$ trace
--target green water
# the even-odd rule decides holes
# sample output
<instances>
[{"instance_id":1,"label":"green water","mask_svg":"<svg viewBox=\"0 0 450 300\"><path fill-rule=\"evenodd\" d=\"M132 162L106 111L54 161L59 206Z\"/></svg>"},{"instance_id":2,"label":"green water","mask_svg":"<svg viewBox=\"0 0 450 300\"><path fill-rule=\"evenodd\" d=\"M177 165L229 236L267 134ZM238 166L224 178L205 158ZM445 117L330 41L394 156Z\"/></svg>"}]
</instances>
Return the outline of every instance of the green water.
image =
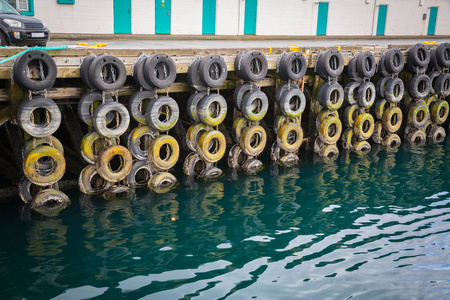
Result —
<instances>
[{"instance_id":1,"label":"green water","mask_svg":"<svg viewBox=\"0 0 450 300\"><path fill-rule=\"evenodd\" d=\"M51 218L25 212L19 204L0 206L0 299L179 299L436 299L450 298L450 144L430 145L417 149L400 149L395 153L376 151L365 157L343 154L337 160L326 162L304 157L298 166L288 169L267 165L258 175L229 174L213 182L190 182L177 173L182 182L175 191L163 195L157 195L144 190L138 191L133 199L106 202L100 198L83 196L76 191L68 192L73 204L57 217Z\"/></svg>"}]
</instances>

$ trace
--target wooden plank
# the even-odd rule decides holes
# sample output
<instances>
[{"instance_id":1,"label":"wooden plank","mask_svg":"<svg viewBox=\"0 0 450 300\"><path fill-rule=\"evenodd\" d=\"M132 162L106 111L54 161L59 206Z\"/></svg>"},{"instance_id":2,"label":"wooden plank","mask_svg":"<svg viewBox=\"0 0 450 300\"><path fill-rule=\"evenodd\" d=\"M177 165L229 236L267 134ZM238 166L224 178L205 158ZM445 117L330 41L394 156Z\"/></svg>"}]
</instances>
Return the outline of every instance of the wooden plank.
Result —
<instances>
[{"instance_id":1,"label":"wooden plank","mask_svg":"<svg viewBox=\"0 0 450 300\"><path fill-rule=\"evenodd\" d=\"M10 107L6 107L0 110L0 126L4 124L8 121L10 120L11 116L11 109Z\"/></svg>"}]
</instances>

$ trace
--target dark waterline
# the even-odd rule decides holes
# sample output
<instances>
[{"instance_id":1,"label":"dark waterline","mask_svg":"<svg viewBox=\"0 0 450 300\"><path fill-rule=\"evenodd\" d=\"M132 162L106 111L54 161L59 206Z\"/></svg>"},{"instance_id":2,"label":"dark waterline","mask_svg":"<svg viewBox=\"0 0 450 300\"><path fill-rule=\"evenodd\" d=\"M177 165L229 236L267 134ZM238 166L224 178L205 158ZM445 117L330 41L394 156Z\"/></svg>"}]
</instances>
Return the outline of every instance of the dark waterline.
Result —
<instances>
[{"instance_id":1,"label":"dark waterline","mask_svg":"<svg viewBox=\"0 0 450 300\"><path fill-rule=\"evenodd\" d=\"M335 162L304 159L295 167L287 169L269 165L257 175L231 174L212 182L190 182L177 173L182 182L176 190L162 196L143 190L137 191L133 199L109 201L71 191L72 204L57 217L44 217L32 212L28 219L20 204L0 206L0 299L140 299L253 299L450 299L450 159L450 144L429 145L416 149L401 149L393 154L382 150L363 157L344 153Z\"/></svg>"}]
</instances>

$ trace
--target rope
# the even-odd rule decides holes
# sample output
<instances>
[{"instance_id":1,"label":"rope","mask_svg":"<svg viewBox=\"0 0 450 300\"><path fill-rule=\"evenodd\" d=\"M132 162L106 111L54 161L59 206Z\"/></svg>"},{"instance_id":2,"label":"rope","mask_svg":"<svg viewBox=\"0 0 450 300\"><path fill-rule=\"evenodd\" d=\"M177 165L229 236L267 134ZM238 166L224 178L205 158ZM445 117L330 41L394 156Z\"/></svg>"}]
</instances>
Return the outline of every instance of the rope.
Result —
<instances>
[{"instance_id":1,"label":"rope","mask_svg":"<svg viewBox=\"0 0 450 300\"><path fill-rule=\"evenodd\" d=\"M4 63L10 60L14 59L19 56L20 56L29 51L34 50L48 51L61 50L67 49L70 47L66 46L60 46L58 47L35 47L29 48L19 53L5 59L0 61L0 64Z\"/></svg>"}]
</instances>

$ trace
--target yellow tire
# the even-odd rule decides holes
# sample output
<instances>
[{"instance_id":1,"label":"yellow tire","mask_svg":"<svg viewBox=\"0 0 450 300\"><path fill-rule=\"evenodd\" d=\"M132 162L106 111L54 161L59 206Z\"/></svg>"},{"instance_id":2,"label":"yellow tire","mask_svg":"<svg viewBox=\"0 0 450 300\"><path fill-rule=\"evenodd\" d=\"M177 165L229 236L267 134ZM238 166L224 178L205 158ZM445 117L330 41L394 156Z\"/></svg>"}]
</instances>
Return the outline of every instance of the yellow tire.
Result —
<instances>
[{"instance_id":1,"label":"yellow tire","mask_svg":"<svg viewBox=\"0 0 450 300\"><path fill-rule=\"evenodd\" d=\"M381 121L377 121L375 124L374 129L372 136L372 140L376 143L381 145L386 134L386 130L383 127L383 125Z\"/></svg>"},{"instance_id":2,"label":"yellow tire","mask_svg":"<svg viewBox=\"0 0 450 300\"><path fill-rule=\"evenodd\" d=\"M278 132L277 137L277 142L280 148L286 151L291 152L298 150L301 145L303 141L303 131L300 125L296 123L287 123L282 126Z\"/></svg>"},{"instance_id":3,"label":"yellow tire","mask_svg":"<svg viewBox=\"0 0 450 300\"><path fill-rule=\"evenodd\" d=\"M424 101L419 101L419 102L412 105L409 110L408 115L408 124L412 125L417 128L421 128L425 126L427 123L429 119L429 110L427 106Z\"/></svg>"},{"instance_id":4,"label":"yellow tire","mask_svg":"<svg viewBox=\"0 0 450 300\"><path fill-rule=\"evenodd\" d=\"M247 161L248 157L248 155L242 151L240 145L236 144L231 148L227 158L228 166L233 169L238 169L241 165Z\"/></svg>"},{"instance_id":5,"label":"yellow tire","mask_svg":"<svg viewBox=\"0 0 450 300\"><path fill-rule=\"evenodd\" d=\"M81 154L84 159L90 164L95 164L99 153L109 146L117 145L117 140L113 138L105 138L100 135L95 131L91 131L84 136L81 142Z\"/></svg>"},{"instance_id":6,"label":"yellow tire","mask_svg":"<svg viewBox=\"0 0 450 300\"><path fill-rule=\"evenodd\" d=\"M338 118L334 117L329 117L324 119L323 119L319 127L319 135L324 142L325 140L325 143L332 144L336 143L339 139L342 131L342 124L340 120Z\"/></svg>"},{"instance_id":7,"label":"yellow tire","mask_svg":"<svg viewBox=\"0 0 450 300\"><path fill-rule=\"evenodd\" d=\"M413 145L424 145L426 142L426 135L424 131L418 129L411 131L406 137L406 142Z\"/></svg>"},{"instance_id":8,"label":"yellow tire","mask_svg":"<svg viewBox=\"0 0 450 300\"><path fill-rule=\"evenodd\" d=\"M238 144L240 142L240 138L243 131L247 126L248 128L248 120L242 117L239 117L234 120L232 128L232 133L233 137Z\"/></svg>"},{"instance_id":9,"label":"yellow tire","mask_svg":"<svg viewBox=\"0 0 450 300\"><path fill-rule=\"evenodd\" d=\"M262 153L265 147L267 140L267 136L266 132L263 127L257 125L253 125L253 126L246 128L242 133L240 140L240 145L242 150L248 155L252 156L256 156Z\"/></svg>"},{"instance_id":10,"label":"yellow tire","mask_svg":"<svg viewBox=\"0 0 450 300\"><path fill-rule=\"evenodd\" d=\"M403 116L402 112L400 108L395 106L387 109L385 111L383 115L382 121L384 128L388 131L392 133L396 132L400 129L402 122Z\"/></svg>"},{"instance_id":11,"label":"yellow tire","mask_svg":"<svg viewBox=\"0 0 450 300\"><path fill-rule=\"evenodd\" d=\"M188 129L186 135L186 142L189 149L195 152L199 151L198 150L198 140L202 133L208 131L208 126L202 123L196 123L198 124L191 125Z\"/></svg>"},{"instance_id":12,"label":"yellow tire","mask_svg":"<svg viewBox=\"0 0 450 300\"><path fill-rule=\"evenodd\" d=\"M107 190L111 187L112 183L109 182L102 178L98 173L95 165L88 165L80 172L78 183L80 191L85 194L99 194Z\"/></svg>"},{"instance_id":13,"label":"yellow tire","mask_svg":"<svg viewBox=\"0 0 450 300\"><path fill-rule=\"evenodd\" d=\"M288 122L288 117L283 115L277 115L274 120L274 128L275 134L278 134L278 132L283 125Z\"/></svg>"},{"instance_id":14,"label":"yellow tire","mask_svg":"<svg viewBox=\"0 0 450 300\"><path fill-rule=\"evenodd\" d=\"M150 163L158 169L165 170L172 168L177 162L179 157L180 150L179 145L175 138L171 136L167 135L161 135L153 140L150 146L149 155L149 159ZM161 153L162 149L165 152Z\"/></svg>"},{"instance_id":15,"label":"yellow tire","mask_svg":"<svg viewBox=\"0 0 450 300\"><path fill-rule=\"evenodd\" d=\"M124 179L128 175L131 170L133 162L132 156L129 150L122 146L118 145L114 145L107 148L100 153L97 160L96 165L97 171L100 176L107 181L112 182L118 182ZM114 170L111 163L116 155L119 159L120 163L118 168Z\"/></svg>"},{"instance_id":16,"label":"yellow tire","mask_svg":"<svg viewBox=\"0 0 450 300\"><path fill-rule=\"evenodd\" d=\"M383 116L384 112L386 108L387 101L384 99L378 99L375 103L374 108L375 116L376 118L381 120Z\"/></svg>"},{"instance_id":17,"label":"yellow tire","mask_svg":"<svg viewBox=\"0 0 450 300\"><path fill-rule=\"evenodd\" d=\"M356 136L355 136L352 128L348 128L343 132L342 137L342 148L346 150L351 150L353 149L353 145L356 141Z\"/></svg>"},{"instance_id":18,"label":"yellow tire","mask_svg":"<svg viewBox=\"0 0 450 300\"><path fill-rule=\"evenodd\" d=\"M127 145L133 157L140 160L146 160L148 156L148 148L151 141L154 138L159 135L158 131L148 126L139 126L132 130L128 138Z\"/></svg>"},{"instance_id":19,"label":"yellow tire","mask_svg":"<svg viewBox=\"0 0 450 300\"><path fill-rule=\"evenodd\" d=\"M318 130L320 127L320 125L324 119L331 117L334 117L339 119L339 114L337 110L335 111L325 110L321 110L318 114L316 120L316 126Z\"/></svg>"},{"instance_id":20,"label":"yellow tire","mask_svg":"<svg viewBox=\"0 0 450 300\"><path fill-rule=\"evenodd\" d=\"M208 162L213 163L218 161L224 156L226 149L226 141L225 137L221 131L215 130L210 131L202 133L199 139L198 145L198 149L199 149L198 153L202 159Z\"/></svg>"},{"instance_id":21,"label":"yellow tire","mask_svg":"<svg viewBox=\"0 0 450 300\"><path fill-rule=\"evenodd\" d=\"M389 150L392 151L400 147L401 143L401 139L400 138L397 134L393 133L388 133L383 139L382 145L386 147L388 151Z\"/></svg>"},{"instance_id":22,"label":"yellow tire","mask_svg":"<svg viewBox=\"0 0 450 300\"><path fill-rule=\"evenodd\" d=\"M51 185L55 183L60 180L63 176L65 172L66 164L64 156L60 151L55 148L48 146L40 146L29 152L24 161L23 166L24 171L27 178L33 183L37 185L44 186ZM39 167L39 163L46 158L51 160L51 169L47 169L43 172Z\"/></svg>"},{"instance_id":23,"label":"yellow tire","mask_svg":"<svg viewBox=\"0 0 450 300\"><path fill-rule=\"evenodd\" d=\"M336 145L332 144L327 144L322 147L319 153L319 156L323 158L329 159L333 159L337 157L339 155L339 151Z\"/></svg>"},{"instance_id":24,"label":"yellow tire","mask_svg":"<svg viewBox=\"0 0 450 300\"><path fill-rule=\"evenodd\" d=\"M368 113L358 115L355 121L354 128L354 132L357 138L362 140L366 140L372 136L374 130L374 126L375 124L374 119L372 115Z\"/></svg>"},{"instance_id":25,"label":"yellow tire","mask_svg":"<svg viewBox=\"0 0 450 300\"><path fill-rule=\"evenodd\" d=\"M430 109L431 105L435 102L439 100L438 96L436 95L432 95L432 96L425 98L424 101L428 108Z\"/></svg>"},{"instance_id":26,"label":"yellow tire","mask_svg":"<svg viewBox=\"0 0 450 300\"><path fill-rule=\"evenodd\" d=\"M359 155L363 155L366 154L371 151L371 148L370 144L366 141L357 141L357 142L353 144L353 151Z\"/></svg>"},{"instance_id":27,"label":"yellow tire","mask_svg":"<svg viewBox=\"0 0 450 300\"><path fill-rule=\"evenodd\" d=\"M150 180L148 184L149 188L157 193L166 193L175 188L178 184L178 182L176 178L173 174L166 172L162 172L155 174Z\"/></svg>"},{"instance_id":28,"label":"yellow tire","mask_svg":"<svg viewBox=\"0 0 450 300\"><path fill-rule=\"evenodd\" d=\"M439 125L444 123L446 121L449 114L449 105L447 101L443 100L439 100L432 104L431 107L430 112L431 118L433 122Z\"/></svg>"},{"instance_id":29,"label":"yellow tire","mask_svg":"<svg viewBox=\"0 0 450 300\"><path fill-rule=\"evenodd\" d=\"M46 189L39 192L34 198L31 208L35 211L39 213L48 217L53 217L58 215L60 211L66 208L71 202L67 195L62 192L58 190L52 189Z\"/></svg>"},{"instance_id":30,"label":"yellow tire","mask_svg":"<svg viewBox=\"0 0 450 300\"><path fill-rule=\"evenodd\" d=\"M359 114L359 109L358 105L354 104L356 105L347 106L344 111L343 116L343 122L346 127L352 128L354 124L355 120Z\"/></svg>"}]
</instances>

